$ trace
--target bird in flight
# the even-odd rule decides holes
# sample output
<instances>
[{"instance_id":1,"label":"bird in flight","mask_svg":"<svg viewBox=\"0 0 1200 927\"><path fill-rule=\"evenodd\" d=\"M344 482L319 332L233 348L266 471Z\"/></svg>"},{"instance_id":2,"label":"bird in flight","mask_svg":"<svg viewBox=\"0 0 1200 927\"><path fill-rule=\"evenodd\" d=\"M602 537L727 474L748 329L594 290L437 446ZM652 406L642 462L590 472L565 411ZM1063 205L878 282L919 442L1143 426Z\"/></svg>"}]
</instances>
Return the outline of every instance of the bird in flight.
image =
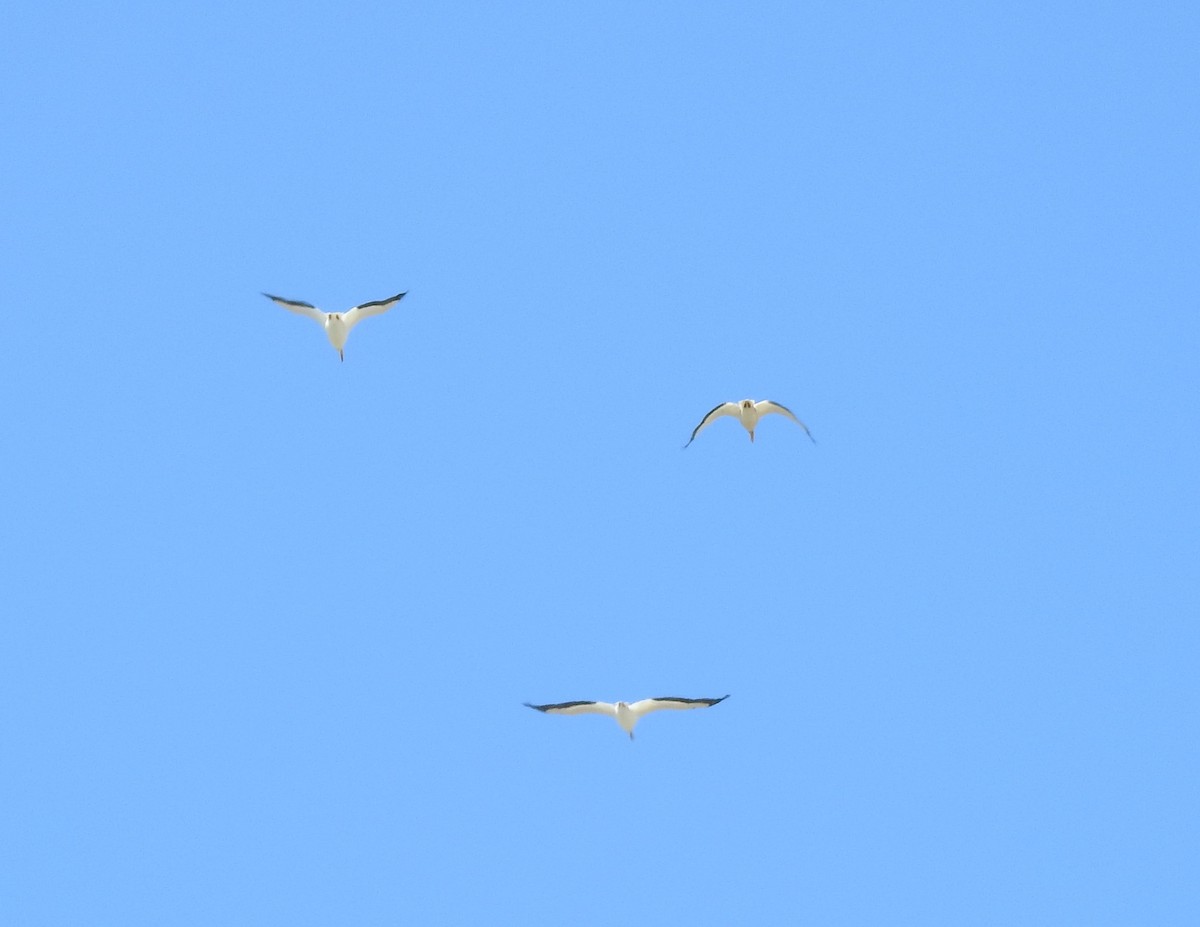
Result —
<instances>
[{"instance_id":1,"label":"bird in flight","mask_svg":"<svg viewBox=\"0 0 1200 927\"><path fill-rule=\"evenodd\" d=\"M677 697L666 697L645 699L631 703L620 701L613 703L590 701L575 701L562 703L538 705L523 703L528 707L547 713L570 715L593 713L607 715L614 718L633 740L633 728L643 716L651 712L668 709L679 710L711 707L730 697L727 695L716 699L693 699Z\"/></svg>"},{"instance_id":2,"label":"bird in flight","mask_svg":"<svg viewBox=\"0 0 1200 927\"><path fill-rule=\"evenodd\" d=\"M726 416L735 416L749 433L750 441L754 441L755 430L762 416L774 413L784 415L802 427L811 440L816 443L807 426L789 409L783 405L767 400L755 401L748 399L738 402L723 402L707 413L693 432L685 447L689 446L699 433L719 417Z\"/></svg>"},{"instance_id":3,"label":"bird in flight","mask_svg":"<svg viewBox=\"0 0 1200 927\"><path fill-rule=\"evenodd\" d=\"M359 322L366 318L383 313L397 303L406 295L407 290L387 299L363 303L341 313L327 313L306 302L290 300L266 293L262 294L287 310L312 318L322 326L328 339L344 362L343 349L351 329Z\"/></svg>"}]
</instances>

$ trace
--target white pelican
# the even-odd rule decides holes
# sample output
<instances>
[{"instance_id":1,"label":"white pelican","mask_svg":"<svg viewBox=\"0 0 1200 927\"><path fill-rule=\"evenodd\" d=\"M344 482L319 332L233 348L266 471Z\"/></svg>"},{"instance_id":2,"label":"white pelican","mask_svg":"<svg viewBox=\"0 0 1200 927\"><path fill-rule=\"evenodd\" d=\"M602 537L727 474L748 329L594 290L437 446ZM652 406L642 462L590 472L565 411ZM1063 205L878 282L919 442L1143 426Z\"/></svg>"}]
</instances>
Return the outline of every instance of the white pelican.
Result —
<instances>
[{"instance_id":1,"label":"white pelican","mask_svg":"<svg viewBox=\"0 0 1200 927\"><path fill-rule=\"evenodd\" d=\"M359 304L342 313L327 313L306 302L289 300L266 293L262 294L284 308L299 314L306 316L318 322L324 329L328 339L344 362L343 350L350 330L361 320L385 312L407 295L405 291L386 299Z\"/></svg>"},{"instance_id":2,"label":"white pelican","mask_svg":"<svg viewBox=\"0 0 1200 927\"><path fill-rule=\"evenodd\" d=\"M728 695L715 699L693 699L678 697L666 697L645 699L631 703L620 701L613 703L589 701L575 701L562 703L539 705L524 703L527 707L546 713L570 715L592 713L603 714L614 718L633 740L633 728L643 716L654 711L669 709L679 710L709 707L715 705L729 697Z\"/></svg>"},{"instance_id":3,"label":"white pelican","mask_svg":"<svg viewBox=\"0 0 1200 927\"><path fill-rule=\"evenodd\" d=\"M755 401L748 399L739 402L725 402L717 406L707 413L693 432L685 448L690 445L701 431L718 418L724 416L735 416L748 432L752 443L757 425L762 416L773 413L784 415L802 427L811 440L816 443L807 426L800 420L786 406L767 400Z\"/></svg>"}]
</instances>

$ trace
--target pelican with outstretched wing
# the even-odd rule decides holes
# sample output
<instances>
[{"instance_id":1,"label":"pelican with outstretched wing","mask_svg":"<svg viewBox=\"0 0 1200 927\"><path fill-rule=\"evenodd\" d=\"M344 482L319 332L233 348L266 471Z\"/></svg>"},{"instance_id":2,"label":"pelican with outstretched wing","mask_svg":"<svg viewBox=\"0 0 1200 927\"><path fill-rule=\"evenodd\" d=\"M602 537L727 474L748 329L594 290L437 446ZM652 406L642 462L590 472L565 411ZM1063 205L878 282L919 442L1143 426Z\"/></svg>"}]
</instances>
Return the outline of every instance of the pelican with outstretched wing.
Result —
<instances>
[{"instance_id":1,"label":"pelican with outstretched wing","mask_svg":"<svg viewBox=\"0 0 1200 927\"><path fill-rule=\"evenodd\" d=\"M326 313L309 303L291 300L265 293L262 294L286 309L312 319L322 326L328 339L344 362L344 347L351 329L364 319L385 312L402 299L406 295L406 291L389 298L360 304L344 312L336 313Z\"/></svg>"},{"instance_id":2,"label":"pelican with outstretched wing","mask_svg":"<svg viewBox=\"0 0 1200 927\"><path fill-rule=\"evenodd\" d=\"M523 703L529 707L544 713L569 715L586 714L601 714L613 717L632 740L635 725L644 715L661 710L682 710L711 707L725 700L727 695L717 699L670 697L651 698L629 703L622 701L614 703L591 701L576 701L539 705Z\"/></svg>"},{"instance_id":3,"label":"pelican with outstretched wing","mask_svg":"<svg viewBox=\"0 0 1200 927\"><path fill-rule=\"evenodd\" d=\"M755 430L761 418L768 414L782 414L801 426L811 440L816 443L807 426L789 409L781 404L768 400L754 401L749 398L738 402L725 402L717 406L707 413L693 432L685 447L689 446L699 433L718 418L725 416L736 417L749 434L750 440L754 441Z\"/></svg>"}]
</instances>

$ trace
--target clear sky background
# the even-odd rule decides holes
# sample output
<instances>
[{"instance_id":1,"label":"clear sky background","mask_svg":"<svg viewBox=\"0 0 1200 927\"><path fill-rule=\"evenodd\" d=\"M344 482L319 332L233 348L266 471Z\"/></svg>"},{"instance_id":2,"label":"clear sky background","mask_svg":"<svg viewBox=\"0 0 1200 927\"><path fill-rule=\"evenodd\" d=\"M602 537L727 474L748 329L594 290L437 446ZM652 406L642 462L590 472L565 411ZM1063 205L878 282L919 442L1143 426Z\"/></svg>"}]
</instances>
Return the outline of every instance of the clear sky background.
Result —
<instances>
[{"instance_id":1,"label":"clear sky background","mask_svg":"<svg viewBox=\"0 0 1200 927\"><path fill-rule=\"evenodd\" d=\"M1195 3L1006 3L15 3L0 15L0 304L4 311L0 667L0 905L12 925L627 924L1182 924L1199 917L1200 415L1199 11ZM732 694L715 709L648 717L632 743L610 719L541 716L521 702ZM410 290L398 308L355 329L342 364L317 326L264 300L262 290L336 309ZM773 416L756 437L725 419L680 449L707 409L745 396L785 402L817 437Z\"/></svg>"}]
</instances>

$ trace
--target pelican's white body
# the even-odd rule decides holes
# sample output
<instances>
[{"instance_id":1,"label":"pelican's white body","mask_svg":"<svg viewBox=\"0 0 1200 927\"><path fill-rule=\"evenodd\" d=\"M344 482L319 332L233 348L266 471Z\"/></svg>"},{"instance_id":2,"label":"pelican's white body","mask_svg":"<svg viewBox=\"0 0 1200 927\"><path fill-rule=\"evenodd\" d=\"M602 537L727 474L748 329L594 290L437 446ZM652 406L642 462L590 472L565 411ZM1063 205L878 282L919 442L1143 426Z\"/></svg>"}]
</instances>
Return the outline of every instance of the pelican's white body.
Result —
<instances>
[{"instance_id":1,"label":"pelican's white body","mask_svg":"<svg viewBox=\"0 0 1200 927\"><path fill-rule=\"evenodd\" d=\"M344 348L349 332L349 328L343 318L341 313L328 313L323 320L323 324L327 338L333 347L341 353Z\"/></svg>"},{"instance_id":2,"label":"pelican's white body","mask_svg":"<svg viewBox=\"0 0 1200 927\"><path fill-rule=\"evenodd\" d=\"M755 403L750 400L743 400L738 406L738 416L740 423L748 432L752 441L755 428L762 415Z\"/></svg>"},{"instance_id":3,"label":"pelican's white body","mask_svg":"<svg viewBox=\"0 0 1200 927\"><path fill-rule=\"evenodd\" d=\"M633 735L633 730L640 716L635 714L630 708L629 704L623 701L619 701L614 705L615 717L618 723L621 727L632 739Z\"/></svg>"}]
</instances>

